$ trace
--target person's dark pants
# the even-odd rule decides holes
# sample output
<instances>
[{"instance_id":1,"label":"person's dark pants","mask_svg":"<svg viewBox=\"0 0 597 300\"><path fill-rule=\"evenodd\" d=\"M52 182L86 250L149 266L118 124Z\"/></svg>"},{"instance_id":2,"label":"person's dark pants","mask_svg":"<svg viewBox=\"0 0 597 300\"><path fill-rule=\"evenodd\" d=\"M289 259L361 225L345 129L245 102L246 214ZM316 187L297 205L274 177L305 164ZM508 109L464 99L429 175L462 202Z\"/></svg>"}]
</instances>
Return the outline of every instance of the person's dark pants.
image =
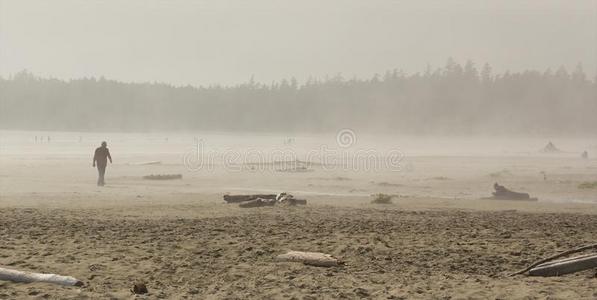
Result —
<instances>
[{"instance_id":1,"label":"person's dark pants","mask_svg":"<svg viewBox=\"0 0 597 300\"><path fill-rule=\"evenodd\" d=\"M105 185L104 178L105 173L106 169L106 165L98 164L97 165L98 173L99 175L97 183L98 186L103 186Z\"/></svg>"}]
</instances>

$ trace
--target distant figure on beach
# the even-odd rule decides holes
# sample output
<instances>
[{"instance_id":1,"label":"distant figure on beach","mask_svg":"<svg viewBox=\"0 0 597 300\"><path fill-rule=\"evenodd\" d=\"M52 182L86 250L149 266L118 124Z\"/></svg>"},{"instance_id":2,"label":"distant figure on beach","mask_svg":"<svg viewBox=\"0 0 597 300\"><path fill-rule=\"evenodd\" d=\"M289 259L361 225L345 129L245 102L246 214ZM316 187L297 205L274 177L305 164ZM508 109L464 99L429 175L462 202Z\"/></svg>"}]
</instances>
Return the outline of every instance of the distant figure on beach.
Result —
<instances>
[{"instance_id":1,"label":"distant figure on beach","mask_svg":"<svg viewBox=\"0 0 597 300\"><path fill-rule=\"evenodd\" d=\"M108 147L107 149L107 142L103 141L100 147L96 148L95 151L93 161L93 167L95 167L97 162L97 167L99 176L97 183L98 186L104 186L105 184L104 177L108 158L111 164L112 160Z\"/></svg>"},{"instance_id":2,"label":"distant figure on beach","mask_svg":"<svg viewBox=\"0 0 597 300\"><path fill-rule=\"evenodd\" d=\"M585 150L581 155L582 158L584 159L588 159L588 152Z\"/></svg>"}]
</instances>

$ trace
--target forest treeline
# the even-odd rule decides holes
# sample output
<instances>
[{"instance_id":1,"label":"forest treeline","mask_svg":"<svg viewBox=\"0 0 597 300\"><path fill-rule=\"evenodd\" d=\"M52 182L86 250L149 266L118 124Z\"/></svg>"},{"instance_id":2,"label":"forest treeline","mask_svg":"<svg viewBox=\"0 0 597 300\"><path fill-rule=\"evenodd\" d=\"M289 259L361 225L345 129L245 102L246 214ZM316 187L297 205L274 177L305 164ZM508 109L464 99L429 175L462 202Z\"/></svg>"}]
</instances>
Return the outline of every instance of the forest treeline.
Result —
<instances>
[{"instance_id":1,"label":"forest treeline","mask_svg":"<svg viewBox=\"0 0 597 300\"><path fill-rule=\"evenodd\" d=\"M471 62L462 65L451 60L443 67L409 75L395 69L368 79L345 79L341 75L319 80L312 79L300 84L294 79L266 84L250 81L236 86L180 87L158 83L126 83L100 78L89 78L65 81L56 79L41 78L24 71L7 78L0 78L0 129L29 129L87 131L107 131L190 130L304 132L333 131L346 127L361 130L414 134L466 134L489 133L543 134L597 134L597 78L587 78L580 65L571 72L562 67L556 70L493 74L488 64L478 68Z\"/></svg>"}]
</instances>

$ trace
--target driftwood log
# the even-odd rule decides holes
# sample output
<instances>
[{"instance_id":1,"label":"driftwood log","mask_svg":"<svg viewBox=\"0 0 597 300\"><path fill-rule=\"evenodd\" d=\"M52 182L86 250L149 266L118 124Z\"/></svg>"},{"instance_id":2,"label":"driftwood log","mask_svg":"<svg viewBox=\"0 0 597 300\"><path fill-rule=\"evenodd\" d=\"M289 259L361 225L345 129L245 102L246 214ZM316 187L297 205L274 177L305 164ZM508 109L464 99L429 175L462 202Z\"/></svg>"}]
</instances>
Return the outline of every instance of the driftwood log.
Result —
<instances>
[{"instance_id":1,"label":"driftwood log","mask_svg":"<svg viewBox=\"0 0 597 300\"><path fill-rule=\"evenodd\" d=\"M239 207L244 208L260 207L267 206L273 206L277 203L275 199L268 199L258 198L253 200L243 202L239 204Z\"/></svg>"},{"instance_id":2,"label":"driftwood log","mask_svg":"<svg viewBox=\"0 0 597 300\"><path fill-rule=\"evenodd\" d=\"M563 252L549 257L538 261L532 264L526 268L517 272L510 274L510 276L513 276L523 274L528 272L532 269L540 265L553 260L566 256L584 251L593 249L597 250L597 244L593 244L589 245L574 249Z\"/></svg>"},{"instance_id":3,"label":"driftwood log","mask_svg":"<svg viewBox=\"0 0 597 300\"><path fill-rule=\"evenodd\" d=\"M42 282L62 285L69 286L83 286L83 282L73 277L54 274L48 274L29 272L15 270L3 268L0 267L0 280L7 281L26 283L38 282Z\"/></svg>"},{"instance_id":4,"label":"driftwood log","mask_svg":"<svg viewBox=\"0 0 597 300\"><path fill-rule=\"evenodd\" d=\"M537 198L531 198L529 194L527 193L514 192L501 185L500 185L496 182L494 185L495 192L491 193L493 194L493 199L510 200L534 201L537 201Z\"/></svg>"},{"instance_id":5,"label":"driftwood log","mask_svg":"<svg viewBox=\"0 0 597 300\"><path fill-rule=\"evenodd\" d=\"M264 199L273 199L275 200L277 195L275 194L256 194L252 195L225 195L223 196L224 200L228 203L238 203L248 201L255 200L259 198Z\"/></svg>"},{"instance_id":6,"label":"driftwood log","mask_svg":"<svg viewBox=\"0 0 597 300\"><path fill-rule=\"evenodd\" d=\"M541 264L529 270L529 275L534 276L558 276L581 271L594 268L597 268L597 254L590 254L586 255L578 256Z\"/></svg>"},{"instance_id":7,"label":"driftwood log","mask_svg":"<svg viewBox=\"0 0 597 300\"><path fill-rule=\"evenodd\" d=\"M282 203L285 203L289 205L305 205L307 204L307 200L305 199L297 199L293 198Z\"/></svg>"},{"instance_id":8,"label":"driftwood log","mask_svg":"<svg viewBox=\"0 0 597 300\"><path fill-rule=\"evenodd\" d=\"M291 251L277 256L276 259L280 261L296 262L300 262L306 265L328 267L341 265L341 263L338 259L333 257L329 254L314 252Z\"/></svg>"},{"instance_id":9,"label":"driftwood log","mask_svg":"<svg viewBox=\"0 0 597 300\"><path fill-rule=\"evenodd\" d=\"M143 176L143 179L152 180L167 180L182 179L182 174L155 174L157 175L152 174L151 175Z\"/></svg>"},{"instance_id":10,"label":"driftwood log","mask_svg":"<svg viewBox=\"0 0 597 300\"><path fill-rule=\"evenodd\" d=\"M134 165L160 165L161 163L161 161L148 161L146 162L142 162L134 163Z\"/></svg>"},{"instance_id":11,"label":"driftwood log","mask_svg":"<svg viewBox=\"0 0 597 300\"><path fill-rule=\"evenodd\" d=\"M306 205L307 201L303 199L297 199L292 195L284 192L279 194L276 197L277 202L281 204L290 205L292 206L297 205Z\"/></svg>"},{"instance_id":12,"label":"driftwood log","mask_svg":"<svg viewBox=\"0 0 597 300\"><path fill-rule=\"evenodd\" d=\"M278 194L264 194L242 195L223 195L224 200L228 203L240 203L238 207L246 208L267 206L271 206L279 204L292 206L297 205L306 205L308 200L302 199L298 199L294 198L291 194L285 193L280 193Z\"/></svg>"},{"instance_id":13,"label":"driftwood log","mask_svg":"<svg viewBox=\"0 0 597 300\"><path fill-rule=\"evenodd\" d=\"M297 205L306 205L307 201L303 199L296 199L292 198L281 202L274 199L268 199L258 198L253 200L241 202L238 207L245 208L262 207L266 206L283 205L288 205L292 206Z\"/></svg>"}]
</instances>

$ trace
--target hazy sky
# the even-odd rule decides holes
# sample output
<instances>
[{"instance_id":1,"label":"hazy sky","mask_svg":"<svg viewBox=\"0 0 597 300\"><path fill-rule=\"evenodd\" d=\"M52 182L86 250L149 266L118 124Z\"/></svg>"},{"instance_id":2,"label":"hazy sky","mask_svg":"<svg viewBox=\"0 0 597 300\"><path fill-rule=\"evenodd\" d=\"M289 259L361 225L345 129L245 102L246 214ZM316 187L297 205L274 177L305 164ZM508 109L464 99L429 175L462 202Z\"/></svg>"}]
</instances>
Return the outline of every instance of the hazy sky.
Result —
<instances>
[{"instance_id":1,"label":"hazy sky","mask_svg":"<svg viewBox=\"0 0 597 300\"><path fill-rule=\"evenodd\" d=\"M66 79L93 76L128 81L158 81L179 84L206 85L214 83L230 84L245 82L253 75L257 81L268 82L294 76L301 81L309 76L322 77L339 73L346 77L368 77L396 67L410 73L424 70L428 64L434 67L443 66L449 56L461 62L470 59L479 64L490 62L495 71L556 68L563 64L570 70L581 61L591 77L597 70L597 0L539 0L401 1L350 0L284 1L280 0L142 1L48 1L0 0L0 75L5 76L26 69L36 74Z\"/></svg>"}]
</instances>

